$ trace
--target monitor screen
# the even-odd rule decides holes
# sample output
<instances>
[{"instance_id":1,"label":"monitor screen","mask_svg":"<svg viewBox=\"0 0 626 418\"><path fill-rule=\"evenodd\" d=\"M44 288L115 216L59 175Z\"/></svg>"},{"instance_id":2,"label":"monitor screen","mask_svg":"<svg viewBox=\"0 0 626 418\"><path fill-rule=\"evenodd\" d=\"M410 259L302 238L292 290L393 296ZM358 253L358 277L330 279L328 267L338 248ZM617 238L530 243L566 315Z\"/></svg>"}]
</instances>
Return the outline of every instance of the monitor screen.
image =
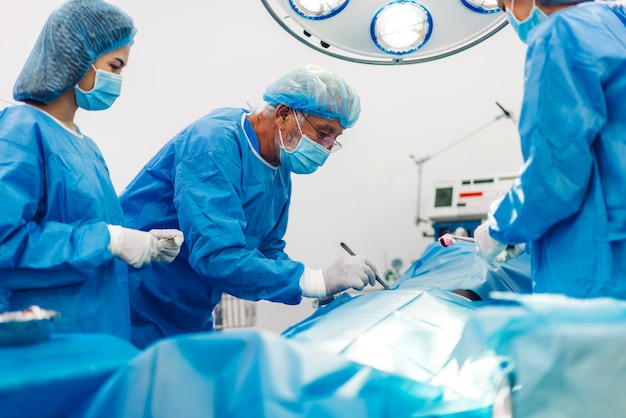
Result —
<instances>
[{"instance_id":1,"label":"monitor screen","mask_svg":"<svg viewBox=\"0 0 626 418\"><path fill-rule=\"evenodd\" d=\"M445 188L437 188L435 191L435 202L434 206L437 208L442 207L452 207L453 191L453 187L447 187Z\"/></svg>"}]
</instances>

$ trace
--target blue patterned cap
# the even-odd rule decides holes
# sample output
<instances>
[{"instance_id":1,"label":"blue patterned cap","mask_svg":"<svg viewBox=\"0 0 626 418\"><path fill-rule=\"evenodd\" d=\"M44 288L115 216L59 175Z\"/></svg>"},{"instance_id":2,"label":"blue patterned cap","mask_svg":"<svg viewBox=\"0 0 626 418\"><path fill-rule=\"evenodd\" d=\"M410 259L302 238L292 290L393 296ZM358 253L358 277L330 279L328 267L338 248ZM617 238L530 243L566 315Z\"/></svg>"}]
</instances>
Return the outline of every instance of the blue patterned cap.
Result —
<instances>
[{"instance_id":1,"label":"blue patterned cap","mask_svg":"<svg viewBox=\"0 0 626 418\"><path fill-rule=\"evenodd\" d=\"M106 53L127 45L132 44L136 29L131 18L119 8L101 0L70 0L52 12L44 26L14 86L13 95L14 99L20 101L32 100L44 103L50 103L77 84L87 72L95 60Z\"/></svg>"},{"instance_id":2,"label":"blue patterned cap","mask_svg":"<svg viewBox=\"0 0 626 418\"><path fill-rule=\"evenodd\" d=\"M329 70L317 65L309 65L294 70L284 75L275 82L268 86L262 98L271 105L283 104L302 112L330 120L338 119L343 128L350 128L357 122L360 112L360 99L358 93L341 78Z\"/></svg>"}]
</instances>

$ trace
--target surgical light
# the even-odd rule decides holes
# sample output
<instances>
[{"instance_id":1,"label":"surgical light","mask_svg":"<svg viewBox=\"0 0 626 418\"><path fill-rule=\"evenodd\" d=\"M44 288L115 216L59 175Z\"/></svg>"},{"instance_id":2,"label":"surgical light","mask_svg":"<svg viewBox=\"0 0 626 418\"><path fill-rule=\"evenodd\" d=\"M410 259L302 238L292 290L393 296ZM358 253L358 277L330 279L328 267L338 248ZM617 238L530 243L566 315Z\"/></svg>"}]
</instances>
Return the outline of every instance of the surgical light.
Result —
<instances>
[{"instance_id":1,"label":"surgical light","mask_svg":"<svg viewBox=\"0 0 626 418\"><path fill-rule=\"evenodd\" d=\"M461 0L461 3L471 10L481 13L496 13L500 11L496 0Z\"/></svg>"},{"instance_id":2,"label":"surgical light","mask_svg":"<svg viewBox=\"0 0 626 418\"><path fill-rule=\"evenodd\" d=\"M342 10L347 5L349 0L336 0L332 1L318 0L290 0L289 3L295 12L306 18L315 19L325 19L331 17Z\"/></svg>"},{"instance_id":3,"label":"surgical light","mask_svg":"<svg viewBox=\"0 0 626 418\"><path fill-rule=\"evenodd\" d=\"M427 9L413 2L397 2L385 5L377 11L372 21L371 28L371 35L373 40L377 47L383 51L393 54L403 54L415 51L425 43L430 35L432 30L432 19Z\"/></svg>"},{"instance_id":4,"label":"surgical light","mask_svg":"<svg viewBox=\"0 0 626 418\"><path fill-rule=\"evenodd\" d=\"M260 0L274 20L291 35L311 48L328 55L349 61L370 64L406 64L423 62L441 58L460 52L488 38L507 24L506 15L499 9L495 0Z\"/></svg>"}]
</instances>

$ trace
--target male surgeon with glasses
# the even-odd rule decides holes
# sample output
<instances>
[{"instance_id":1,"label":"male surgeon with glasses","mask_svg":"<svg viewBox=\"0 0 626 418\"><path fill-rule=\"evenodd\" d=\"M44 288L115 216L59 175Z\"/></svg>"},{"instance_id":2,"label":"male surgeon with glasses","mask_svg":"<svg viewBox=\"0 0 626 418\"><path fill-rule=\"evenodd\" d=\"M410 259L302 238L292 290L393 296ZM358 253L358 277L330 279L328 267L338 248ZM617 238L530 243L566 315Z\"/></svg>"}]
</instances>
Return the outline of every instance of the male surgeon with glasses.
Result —
<instances>
[{"instance_id":1,"label":"male surgeon with glasses","mask_svg":"<svg viewBox=\"0 0 626 418\"><path fill-rule=\"evenodd\" d=\"M342 147L336 137L356 123L360 113L360 100L357 92L336 74L320 66L310 65L292 70L267 87L263 97L267 105L259 113L253 113L237 108L220 108L192 123L174 137L155 155L121 194L121 201L129 227L140 229L173 228L183 230L186 240L178 258L170 264L160 264L130 272L131 296L132 342L140 348L162 338L184 333L213 330L212 312L224 292L241 299L266 300L288 304L300 304L302 297L321 298L352 288L359 290L375 283L376 268L363 256L346 255L326 268L317 270L291 259L284 251L291 191L291 173L311 174L324 164L331 152Z\"/></svg>"}]
</instances>

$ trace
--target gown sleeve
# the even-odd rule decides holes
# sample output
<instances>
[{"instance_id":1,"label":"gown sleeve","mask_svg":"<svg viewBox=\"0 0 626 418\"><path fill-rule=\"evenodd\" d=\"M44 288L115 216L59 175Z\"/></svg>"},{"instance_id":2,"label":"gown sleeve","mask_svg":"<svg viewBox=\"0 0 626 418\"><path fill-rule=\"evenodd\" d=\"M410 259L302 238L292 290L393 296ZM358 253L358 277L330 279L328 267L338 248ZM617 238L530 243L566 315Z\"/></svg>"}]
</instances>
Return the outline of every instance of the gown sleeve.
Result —
<instances>
[{"instance_id":1,"label":"gown sleeve","mask_svg":"<svg viewBox=\"0 0 626 418\"><path fill-rule=\"evenodd\" d=\"M196 272L213 285L236 297L254 300L262 299L297 304L301 298L299 279L304 270L304 266L286 256L282 239L287 223L288 201L284 206L277 219L265 219L261 222L247 219L242 198L246 192L242 187L242 164L239 151L228 147L214 149L192 149L178 150L177 155L182 156L176 164L174 201L181 228L184 232L189 249L189 262ZM258 235L249 229L259 225L275 225L269 234L265 231L259 231L260 245L250 245L246 237ZM270 188L261 194L268 206L283 199L278 197L284 190ZM255 216L272 217L274 212L259 210ZM180 141L188 148L199 141ZM248 176L262 175L261 172L246 172ZM212 137L211 142L228 143Z\"/></svg>"},{"instance_id":2,"label":"gown sleeve","mask_svg":"<svg viewBox=\"0 0 626 418\"><path fill-rule=\"evenodd\" d=\"M526 60L524 94L520 123L520 134L524 164L518 179L503 198L492 206L490 234L499 242L511 244L533 241L547 232L551 227L580 210L586 195L592 171L594 158L592 145L606 119L606 113L603 86L604 69L596 53L601 54L601 48L588 45L587 36L576 35L577 27L575 22L569 22L555 15L545 23L550 23L533 37L530 42ZM594 38L594 44L603 42Z\"/></svg>"},{"instance_id":3,"label":"gown sleeve","mask_svg":"<svg viewBox=\"0 0 626 418\"><path fill-rule=\"evenodd\" d=\"M53 182L45 181L48 167L35 145L34 149L26 145L37 143L36 138L26 144L21 140L14 140L8 132L6 119L0 115L0 153L1 157L0 170L0 275L2 287L10 289L49 287L75 283L81 276L85 279L102 264L113 257L107 249L109 237L105 222L73 220L64 220L60 215L52 219L47 215L49 203L64 201L67 206L79 205L66 190ZM81 272L84 274L56 274L47 276L50 280L28 279L28 274L2 274L1 270L16 272L36 271L39 273L47 271L63 272L69 269ZM63 213L63 207L56 207L55 212ZM29 129L30 135L36 136L35 129ZM24 135L24 131L16 131L15 136Z\"/></svg>"}]
</instances>

